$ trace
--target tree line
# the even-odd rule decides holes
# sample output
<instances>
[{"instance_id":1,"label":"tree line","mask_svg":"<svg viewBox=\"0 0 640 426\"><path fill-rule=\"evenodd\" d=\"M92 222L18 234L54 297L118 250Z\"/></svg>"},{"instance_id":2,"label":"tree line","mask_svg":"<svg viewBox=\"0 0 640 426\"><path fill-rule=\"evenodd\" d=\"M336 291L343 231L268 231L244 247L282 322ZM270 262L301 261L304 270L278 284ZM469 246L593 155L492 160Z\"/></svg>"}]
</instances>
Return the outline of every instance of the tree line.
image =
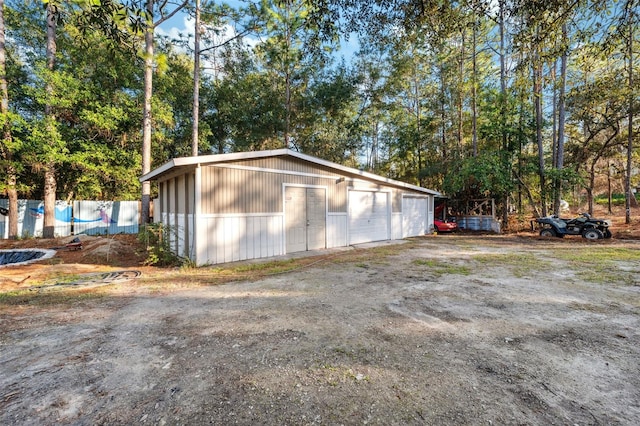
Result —
<instances>
[{"instance_id":1,"label":"tree line","mask_svg":"<svg viewBox=\"0 0 640 426\"><path fill-rule=\"evenodd\" d=\"M421 0L246 0L228 4L207 0L164 1L74 0L0 0L0 82L2 133L0 148L0 192L10 200L9 220L18 197L42 198L45 203L45 236L52 236L55 199L99 199L142 200L144 221L148 219L152 187L140 185L138 177L173 157L277 148L287 148L410 183L433 188L456 200L495 198L506 225L509 212L541 216L559 212L561 200L586 197L589 212L604 181L625 195L627 222L636 201L633 191L637 183L639 83L639 0L602 1L588 0L467 0L461 1ZM176 14L191 16L192 31L176 37L159 36L158 27ZM358 50L341 57L340 44L357 39Z\"/></svg>"}]
</instances>

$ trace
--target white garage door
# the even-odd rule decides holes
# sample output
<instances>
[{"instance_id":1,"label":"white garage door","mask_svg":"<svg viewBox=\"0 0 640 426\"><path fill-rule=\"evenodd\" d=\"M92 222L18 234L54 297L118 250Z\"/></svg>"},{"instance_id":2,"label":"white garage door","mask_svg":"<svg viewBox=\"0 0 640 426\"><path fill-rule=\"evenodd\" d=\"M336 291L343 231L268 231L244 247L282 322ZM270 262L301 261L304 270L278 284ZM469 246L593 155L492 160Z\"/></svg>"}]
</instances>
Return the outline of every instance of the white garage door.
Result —
<instances>
[{"instance_id":1,"label":"white garage door","mask_svg":"<svg viewBox=\"0 0 640 426\"><path fill-rule=\"evenodd\" d=\"M403 197L402 203L403 219L403 226L402 230L404 238L413 236L424 235L427 229L427 219L428 199L423 197Z\"/></svg>"},{"instance_id":2,"label":"white garage door","mask_svg":"<svg viewBox=\"0 0 640 426\"><path fill-rule=\"evenodd\" d=\"M389 239L389 218L388 197L387 193L370 191L355 191L349 191L348 204L349 202L349 244L357 244L367 242L385 240Z\"/></svg>"}]
</instances>

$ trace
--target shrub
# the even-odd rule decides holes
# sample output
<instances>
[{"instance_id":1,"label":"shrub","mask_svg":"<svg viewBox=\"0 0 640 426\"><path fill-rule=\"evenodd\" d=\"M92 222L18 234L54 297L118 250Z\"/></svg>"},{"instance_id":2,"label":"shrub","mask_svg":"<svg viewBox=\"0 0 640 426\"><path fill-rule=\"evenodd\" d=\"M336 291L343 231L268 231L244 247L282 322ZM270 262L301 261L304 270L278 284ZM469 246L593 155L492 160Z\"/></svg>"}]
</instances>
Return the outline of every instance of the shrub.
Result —
<instances>
[{"instance_id":1,"label":"shrub","mask_svg":"<svg viewBox=\"0 0 640 426\"><path fill-rule=\"evenodd\" d=\"M615 193L612 196L612 205L617 206L625 206L625 194ZM608 195L604 194L605 195L599 195L594 198L594 202L599 205L604 205L604 206L608 205ZM639 202L640 200L637 193L634 195Z\"/></svg>"},{"instance_id":2,"label":"shrub","mask_svg":"<svg viewBox=\"0 0 640 426\"><path fill-rule=\"evenodd\" d=\"M179 266L185 263L183 259L171 251L170 242L178 236L175 228L159 223L157 224L148 224L140 228L138 237L145 245L147 253L147 258L144 263L145 265L166 266Z\"/></svg>"}]
</instances>

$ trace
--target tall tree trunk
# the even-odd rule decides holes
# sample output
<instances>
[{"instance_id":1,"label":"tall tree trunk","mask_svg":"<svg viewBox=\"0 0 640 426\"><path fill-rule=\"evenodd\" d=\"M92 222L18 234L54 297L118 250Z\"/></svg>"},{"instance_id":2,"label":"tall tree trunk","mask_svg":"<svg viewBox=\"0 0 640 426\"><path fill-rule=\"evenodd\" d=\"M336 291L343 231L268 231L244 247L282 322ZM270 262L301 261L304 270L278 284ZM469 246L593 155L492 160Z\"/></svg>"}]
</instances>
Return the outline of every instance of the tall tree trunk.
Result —
<instances>
[{"instance_id":1,"label":"tall tree trunk","mask_svg":"<svg viewBox=\"0 0 640 426\"><path fill-rule=\"evenodd\" d=\"M285 120L284 143L284 148L290 149L291 113L292 109L291 100L291 84L292 86L291 77L292 77L290 53L291 53L292 36L292 32L290 27L291 23L291 0L286 0L286 22L285 39L286 43L285 86Z\"/></svg>"},{"instance_id":2,"label":"tall tree trunk","mask_svg":"<svg viewBox=\"0 0 640 426\"><path fill-rule=\"evenodd\" d=\"M472 94L471 98L472 118L472 151L473 157L477 157L478 153L477 124L477 16L474 12L472 36Z\"/></svg>"},{"instance_id":3,"label":"tall tree trunk","mask_svg":"<svg viewBox=\"0 0 640 426\"><path fill-rule=\"evenodd\" d=\"M372 159L371 161L372 167L372 171L377 172L379 160L378 146L379 142L378 140L379 136L379 124L380 126L379 120L376 119L374 124L372 144L372 151L371 155Z\"/></svg>"},{"instance_id":4,"label":"tall tree trunk","mask_svg":"<svg viewBox=\"0 0 640 426\"><path fill-rule=\"evenodd\" d=\"M588 210L587 210L590 215L593 214L594 203L594 199L593 195L595 187L596 166L597 160L594 160L591 165L589 169L589 184L586 189L587 195L587 205Z\"/></svg>"},{"instance_id":5,"label":"tall tree trunk","mask_svg":"<svg viewBox=\"0 0 640 426\"><path fill-rule=\"evenodd\" d=\"M461 33L461 43L460 50L459 71L458 93L457 106L457 117L458 121L457 126L457 134L458 150L460 153L463 145L463 103L464 73L464 69L466 28L463 26Z\"/></svg>"},{"instance_id":6,"label":"tall tree trunk","mask_svg":"<svg viewBox=\"0 0 640 426\"><path fill-rule=\"evenodd\" d=\"M626 171L625 180L625 224L631 224L631 207L637 205L634 194L631 188L633 145L634 132L633 131L633 118L634 98L635 94L633 88L633 40L635 35L634 18L634 13L632 9L628 10L629 16L628 64L629 105L628 118L628 130L627 153Z\"/></svg>"},{"instance_id":7,"label":"tall tree trunk","mask_svg":"<svg viewBox=\"0 0 640 426\"><path fill-rule=\"evenodd\" d=\"M142 164L142 174L144 175L150 172L151 168L151 159L152 115L151 109L153 72L154 50L154 27L153 20L154 0L147 0L146 6L148 15L144 36L145 40L144 73L144 95L143 118ZM150 182L146 181L142 183L141 206L141 221L143 225L149 223L150 217Z\"/></svg>"},{"instance_id":8,"label":"tall tree trunk","mask_svg":"<svg viewBox=\"0 0 640 426\"><path fill-rule=\"evenodd\" d=\"M507 141L506 124L506 51L505 28L505 0L500 0L499 21L500 43L500 93L501 97L500 106L500 114L501 124L500 122L501 131L502 149L506 150Z\"/></svg>"},{"instance_id":9,"label":"tall tree trunk","mask_svg":"<svg viewBox=\"0 0 640 426\"><path fill-rule=\"evenodd\" d=\"M17 211L18 207L17 198L17 173L13 164L12 137L10 121L8 116L9 110L9 101L6 68L5 24L4 17L4 0L0 0L0 107L0 114L2 117L2 145L0 145L0 159L6 161L6 167L3 171L6 176L6 191L9 201L9 208L8 219L9 223L8 236L11 240L17 238Z\"/></svg>"},{"instance_id":10,"label":"tall tree trunk","mask_svg":"<svg viewBox=\"0 0 640 426\"><path fill-rule=\"evenodd\" d=\"M46 158L44 166L44 211L43 238L53 238L55 235L55 207L57 183L56 178L56 163L54 158ZM47 41L46 50L47 68L51 74L55 67L55 58L57 47L56 33L57 19L55 8L52 2L47 2ZM49 133L54 134L55 118L53 106L49 103L53 96L53 86L49 79L46 85L46 90L48 98L45 108L45 117L46 123Z\"/></svg>"},{"instance_id":11,"label":"tall tree trunk","mask_svg":"<svg viewBox=\"0 0 640 426\"><path fill-rule=\"evenodd\" d=\"M200 25L200 0L196 0L195 11L194 52L194 65L193 108L192 151L192 156L198 156L199 132L199 101L200 79L200 34L201 30Z\"/></svg>"},{"instance_id":12,"label":"tall tree trunk","mask_svg":"<svg viewBox=\"0 0 640 426\"><path fill-rule=\"evenodd\" d=\"M607 196L608 213L611 214L613 213L612 206L612 195L611 174L611 170L612 166L610 165L608 166L607 175Z\"/></svg>"},{"instance_id":13,"label":"tall tree trunk","mask_svg":"<svg viewBox=\"0 0 640 426\"><path fill-rule=\"evenodd\" d=\"M558 108L558 101L557 78L557 60L554 60L550 70L550 76L552 88L553 95L552 96L552 138L551 136L552 144L552 167L556 168L557 164L557 146Z\"/></svg>"},{"instance_id":14,"label":"tall tree trunk","mask_svg":"<svg viewBox=\"0 0 640 426\"><path fill-rule=\"evenodd\" d=\"M499 24L500 38L500 85L501 89L500 104L500 121L502 145L502 161L505 174L510 173L510 167L507 128L507 103L506 76L506 53L505 30L505 0L500 0L499 4L500 10ZM507 190L502 195L502 216L503 228L508 229L508 212L509 194Z\"/></svg>"},{"instance_id":15,"label":"tall tree trunk","mask_svg":"<svg viewBox=\"0 0 640 426\"><path fill-rule=\"evenodd\" d=\"M416 181L420 183L420 171L423 166L423 154L422 131L422 127L421 116L422 112L421 108L420 91L420 86L417 67L414 64L413 71L413 95L414 113L416 121L416 136L415 145L417 162L416 173Z\"/></svg>"},{"instance_id":16,"label":"tall tree trunk","mask_svg":"<svg viewBox=\"0 0 640 426\"><path fill-rule=\"evenodd\" d=\"M443 160L447 161L448 153L447 146L446 123L446 107L445 102L446 92L444 72L444 68L443 59L440 59L440 103L441 133L442 155Z\"/></svg>"},{"instance_id":17,"label":"tall tree trunk","mask_svg":"<svg viewBox=\"0 0 640 426\"><path fill-rule=\"evenodd\" d=\"M541 212L542 216L547 216L545 171L544 158L544 152L542 132L543 119L542 112L542 62L540 56L538 45L534 45L533 74L533 90L536 136L536 140L538 152L538 168L540 184Z\"/></svg>"},{"instance_id":18,"label":"tall tree trunk","mask_svg":"<svg viewBox=\"0 0 640 426\"><path fill-rule=\"evenodd\" d=\"M565 122L566 110L565 106L566 96L567 67L569 43L567 33L567 28L566 23L562 24L562 37L563 49L561 58L560 77L560 85L558 97L558 123L556 157L556 167L557 173L555 189L554 214L560 215L560 204L562 196L562 180L561 173L564 167L564 156Z\"/></svg>"}]
</instances>

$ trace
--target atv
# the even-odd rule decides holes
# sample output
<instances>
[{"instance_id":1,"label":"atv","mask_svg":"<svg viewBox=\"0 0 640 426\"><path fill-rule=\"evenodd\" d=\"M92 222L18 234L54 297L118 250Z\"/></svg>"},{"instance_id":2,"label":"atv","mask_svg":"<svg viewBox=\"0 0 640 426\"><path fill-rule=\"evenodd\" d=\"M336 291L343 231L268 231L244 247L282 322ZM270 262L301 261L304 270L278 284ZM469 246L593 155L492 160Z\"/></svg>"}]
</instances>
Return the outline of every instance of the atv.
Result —
<instances>
[{"instance_id":1,"label":"atv","mask_svg":"<svg viewBox=\"0 0 640 426\"><path fill-rule=\"evenodd\" d=\"M564 219L554 215L536 219L537 223L541 225L540 236L549 236L562 238L566 235L580 235L584 238L590 240L595 240L612 237L609 227L609 222L605 220L592 218L588 213L582 213L579 217L572 219Z\"/></svg>"}]
</instances>

